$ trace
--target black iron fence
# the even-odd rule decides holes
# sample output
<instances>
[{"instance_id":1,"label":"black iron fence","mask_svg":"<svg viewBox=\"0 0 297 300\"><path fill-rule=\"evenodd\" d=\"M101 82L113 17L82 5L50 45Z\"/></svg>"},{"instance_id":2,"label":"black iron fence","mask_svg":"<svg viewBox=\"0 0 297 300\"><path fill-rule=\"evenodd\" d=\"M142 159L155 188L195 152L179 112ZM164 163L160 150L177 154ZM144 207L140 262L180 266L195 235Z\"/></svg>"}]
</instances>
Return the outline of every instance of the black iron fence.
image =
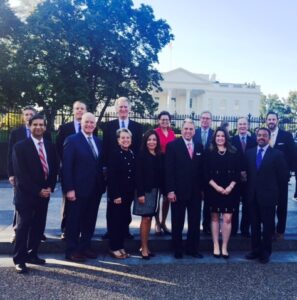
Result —
<instances>
[{"instance_id":1,"label":"black iron fence","mask_svg":"<svg viewBox=\"0 0 297 300\"><path fill-rule=\"evenodd\" d=\"M16 127L22 125L22 116L20 111L8 111L10 112L0 113L0 142L7 142L11 130ZM157 115L143 115L130 113L130 118L142 124L145 129L154 128L158 126L158 122ZM224 122L229 124L228 128L231 134L235 134L238 116L213 116L212 127L215 128L221 125ZM48 129L52 132L53 140L55 140L56 133L60 125L73 120L73 117L71 113L58 113L54 118L52 123ZM201 116L193 113L189 115L172 114L172 126L176 133L179 133L182 123L185 118L191 118L198 127ZM288 119L284 120L280 120L280 126L286 130L290 131L295 136L297 129L297 119ZM254 131L256 127L265 126L265 120L260 117L254 117L249 114L245 116L249 121L251 131ZM117 118L116 113L106 113L98 124L98 128L100 129L100 123L102 123ZM98 119L99 115L99 112L94 114Z\"/></svg>"}]
</instances>

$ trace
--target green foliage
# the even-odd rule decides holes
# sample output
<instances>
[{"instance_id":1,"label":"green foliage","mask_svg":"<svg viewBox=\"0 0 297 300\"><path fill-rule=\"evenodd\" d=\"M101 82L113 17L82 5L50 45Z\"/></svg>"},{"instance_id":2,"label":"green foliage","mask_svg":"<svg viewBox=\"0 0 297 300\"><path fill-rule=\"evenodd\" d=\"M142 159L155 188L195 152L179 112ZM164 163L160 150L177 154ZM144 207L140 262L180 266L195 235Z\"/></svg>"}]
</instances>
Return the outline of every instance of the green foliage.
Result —
<instances>
[{"instance_id":1,"label":"green foliage","mask_svg":"<svg viewBox=\"0 0 297 300\"><path fill-rule=\"evenodd\" d=\"M277 94L271 95L269 94L268 96L264 95L262 95L260 113L261 117L265 118L267 113L270 111L274 111L274 112L278 113L280 121L282 122L286 122L292 117L292 113L291 108L285 101L280 99Z\"/></svg>"},{"instance_id":2,"label":"green foliage","mask_svg":"<svg viewBox=\"0 0 297 300\"><path fill-rule=\"evenodd\" d=\"M12 59L14 64L13 69L18 78L18 95L10 105L14 105L17 98L19 103L36 104L43 108L48 117L54 116L56 112L72 105L73 101L79 99L86 101L91 111L95 111L99 104L102 109L99 122L107 107L119 96L128 96L133 102L133 111L141 113L152 113L158 108L150 93L153 89L160 89L159 82L162 78L160 73L155 69L154 64L158 62L158 52L173 39L169 25L163 20L156 20L151 6L143 5L134 9L132 0L47 0L39 5L22 26L24 30L20 44Z\"/></svg>"}]
</instances>

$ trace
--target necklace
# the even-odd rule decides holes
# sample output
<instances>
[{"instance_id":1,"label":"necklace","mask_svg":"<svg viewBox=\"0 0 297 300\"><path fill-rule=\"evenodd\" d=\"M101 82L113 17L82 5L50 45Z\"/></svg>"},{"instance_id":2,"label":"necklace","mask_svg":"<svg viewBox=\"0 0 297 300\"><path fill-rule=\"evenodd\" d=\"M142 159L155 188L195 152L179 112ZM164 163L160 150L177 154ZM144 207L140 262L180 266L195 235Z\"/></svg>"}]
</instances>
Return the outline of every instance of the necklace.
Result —
<instances>
[{"instance_id":1,"label":"necklace","mask_svg":"<svg viewBox=\"0 0 297 300\"><path fill-rule=\"evenodd\" d=\"M219 151L218 149L218 154L222 156L225 155L226 151L226 149L223 151Z\"/></svg>"}]
</instances>

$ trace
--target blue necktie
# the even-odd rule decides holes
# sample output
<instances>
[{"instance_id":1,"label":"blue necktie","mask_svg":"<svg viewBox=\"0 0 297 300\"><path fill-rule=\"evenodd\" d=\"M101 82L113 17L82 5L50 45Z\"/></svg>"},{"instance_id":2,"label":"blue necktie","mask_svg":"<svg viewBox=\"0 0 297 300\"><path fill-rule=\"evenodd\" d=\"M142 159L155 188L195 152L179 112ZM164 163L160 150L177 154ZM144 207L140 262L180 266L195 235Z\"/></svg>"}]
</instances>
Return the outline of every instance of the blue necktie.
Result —
<instances>
[{"instance_id":1,"label":"blue necktie","mask_svg":"<svg viewBox=\"0 0 297 300\"><path fill-rule=\"evenodd\" d=\"M92 137L87 137L88 142L94 157L96 160L98 157L98 156L95 150L94 146L92 142Z\"/></svg>"},{"instance_id":2,"label":"blue necktie","mask_svg":"<svg viewBox=\"0 0 297 300\"><path fill-rule=\"evenodd\" d=\"M78 132L81 132L81 123L78 123Z\"/></svg>"},{"instance_id":3,"label":"blue necktie","mask_svg":"<svg viewBox=\"0 0 297 300\"><path fill-rule=\"evenodd\" d=\"M121 124L121 128L125 128L125 123L122 119Z\"/></svg>"},{"instance_id":4,"label":"blue necktie","mask_svg":"<svg viewBox=\"0 0 297 300\"><path fill-rule=\"evenodd\" d=\"M258 171L261 165L262 161L263 157L262 159L262 154L264 150L263 148L260 148L258 151L256 158L256 164Z\"/></svg>"},{"instance_id":5,"label":"blue necktie","mask_svg":"<svg viewBox=\"0 0 297 300\"><path fill-rule=\"evenodd\" d=\"M32 137L31 136L31 130L28 128L26 128L27 139L28 138Z\"/></svg>"}]
</instances>

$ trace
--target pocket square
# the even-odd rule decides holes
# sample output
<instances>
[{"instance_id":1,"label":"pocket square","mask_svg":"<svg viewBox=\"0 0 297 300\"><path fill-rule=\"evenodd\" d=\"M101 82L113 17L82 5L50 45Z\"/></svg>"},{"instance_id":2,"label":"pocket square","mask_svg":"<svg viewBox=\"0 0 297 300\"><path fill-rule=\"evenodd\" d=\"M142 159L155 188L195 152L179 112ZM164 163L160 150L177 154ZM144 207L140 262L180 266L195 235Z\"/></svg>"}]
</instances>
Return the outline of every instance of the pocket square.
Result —
<instances>
[{"instance_id":1,"label":"pocket square","mask_svg":"<svg viewBox=\"0 0 297 300\"><path fill-rule=\"evenodd\" d=\"M277 143L279 145L284 145L284 143L279 143L281 142Z\"/></svg>"},{"instance_id":2,"label":"pocket square","mask_svg":"<svg viewBox=\"0 0 297 300\"><path fill-rule=\"evenodd\" d=\"M201 155L201 153L197 152L196 154L197 156Z\"/></svg>"}]
</instances>

